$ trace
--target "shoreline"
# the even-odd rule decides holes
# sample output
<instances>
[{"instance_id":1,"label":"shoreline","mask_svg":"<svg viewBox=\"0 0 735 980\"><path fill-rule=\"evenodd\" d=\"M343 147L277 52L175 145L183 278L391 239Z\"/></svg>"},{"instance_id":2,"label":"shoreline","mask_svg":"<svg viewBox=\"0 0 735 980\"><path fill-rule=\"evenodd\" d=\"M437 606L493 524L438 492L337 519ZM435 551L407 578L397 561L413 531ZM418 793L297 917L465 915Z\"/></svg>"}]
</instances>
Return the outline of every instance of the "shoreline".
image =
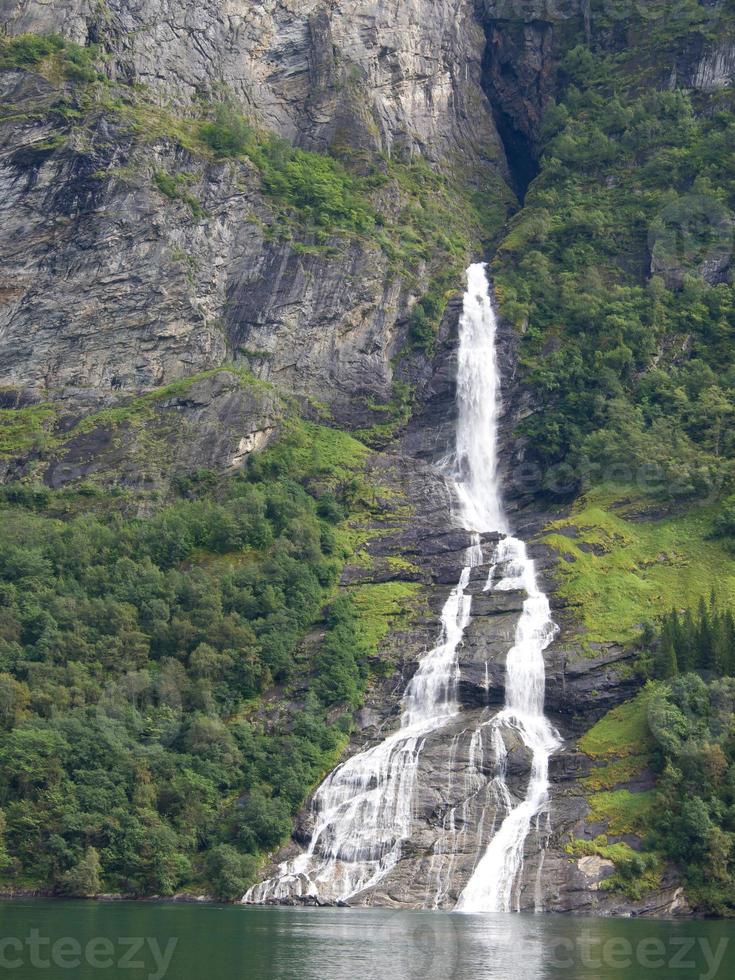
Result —
<instances>
[{"instance_id":1,"label":"shoreline","mask_svg":"<svg viewBox=\"0 0 735 980\"><path fill-rule=\"evenodd\" d=\"M144 904L160 904L164 903L187 904L236 905L239 902L229 902L207 895L198 896L187 893L180 893L170 896L139 896L131 894L115 893L102 893L98 895L82 896L63 895L41 889L19 888L17 889L0 889L0 900L43 899L62 902L69 901L100 902L98 903L109 904L120 902L134 902Z\"/></svg>"},{"instance_id":2,"label":"shoreline","mask_svg":"<svg viewBox=\"0 0 735 980\"><path fill-rule=\"evenodd\" d=\"M73 896L61 895L37 889L0 889L0 901L45 900L62 903L79 901L88 903L113 904L127 902L154 905L163 904L198 905L268 909L327 909L352 910L366 908L373 910L383 908L387 911L416 912L429 913L437 910L408 908L398 910L387 906L351 906L346 903L330 903L318 904L296 902L289 904L278 902L270 902L259 904L220 900L208 895L193 895L189 893L180 893L170 896L138 896L119 893L104 893L93 896ZM541 914L567 919L596 919L613 920L636 919L654 921L735 921L725 916L711 916L689 913L685 915L615 914L594 915L588 912L569 911L549 911ZM506 913L510 915L539 914L533 912ZM439 910L445 914L452 915L454 910ZM482 913L476 913L480 918Z\"/></svg>"}]
</instances>

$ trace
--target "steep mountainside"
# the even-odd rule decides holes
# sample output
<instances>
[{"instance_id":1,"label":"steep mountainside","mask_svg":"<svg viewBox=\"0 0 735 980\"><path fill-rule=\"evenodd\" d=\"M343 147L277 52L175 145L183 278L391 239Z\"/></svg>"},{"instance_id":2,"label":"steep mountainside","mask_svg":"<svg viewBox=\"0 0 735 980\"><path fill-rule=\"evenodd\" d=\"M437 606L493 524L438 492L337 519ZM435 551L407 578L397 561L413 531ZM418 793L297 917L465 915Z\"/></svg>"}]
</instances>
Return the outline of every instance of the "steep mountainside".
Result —
<instances>
[{"instance_id":1,"label":"steep mountainside","mask_svg":"<svg viewBox=\"0 0 735 980\"><path fill-rule=\"evenodd\" d=\"M715 597L725 608L735 602L732 417L735 413L733 250L735 198L735 12L731 4L590 2L532 9L511 0L268 0L263 3L0 0L0 391L2 507L0 670L0 873L7 888L71 893L206 893L234 899L309 834L305 799L334 763L394 727L400 695L436 636L440 608L461 570L469 540L454 519L451 488L437 466L453 445L458 298L469 261L487 258L501 318L502 473L511 520L531 545L562 631L547 652L547 710L566 742L552 760L552 814L549 840L529 848L519 896L520 907L609 912L730 911L735 753L706 708L731 695L705 672L706 729L691 729L701 757L667 741L665 717L695 695L667 686L656 617ZM449 849L455 856L441 905L452 908L488 833L461 734L502 704L505 659L522 604L521 594L483 595L493 541L472 580L473 619L460 654L462 722L425 746L414 831L392 879L359 900L420 906ZM655 816L689 786L702 804L667 837ZM509 783L521 794L530 762L520 746L509 758ZM446 821L461 810L462 834Z\"/></svg>"},{"instance_id":2,"label":"steep mountainside","mask_svg":"<svg viewBox=\"0 0 735 980\"><path fill-rule=\"evenodd\" d=\"M13 69L4 73L5 128L4 223L8 346L2 365L12 383L43 387L129 388L156 385L236 358L262 376L327 401L348 419L371 416L363 401L391 401L391 360L406 344L406 311L440 272L448 289L485 236L497 233L512 195L503 189L505 159L480 82L483 32L465 3L394 3L362 15L359 4L338 5L330 16L321 4L248 4L246 10L172 3L169 17L157 6L81 4L71 7L3 3L3 22L10 33L58 31L77 45L97 45L84 69L75 68L76 47L41 61L42 75ZM199 143L196 121L229 100L259 128L270 152L260 161ZM349 178L309 156L295 160L300 171L281 180L286 151L274 136L307 150L331 151L352 164ZM5 65L23 70L27 57L10 43ZM453 179L447 187L417 162L427 160ZM474 198L483 194L488 221L475 216ZM52 265L47 254L50 235L54 243Z\"/></svg>"}]
</instances>

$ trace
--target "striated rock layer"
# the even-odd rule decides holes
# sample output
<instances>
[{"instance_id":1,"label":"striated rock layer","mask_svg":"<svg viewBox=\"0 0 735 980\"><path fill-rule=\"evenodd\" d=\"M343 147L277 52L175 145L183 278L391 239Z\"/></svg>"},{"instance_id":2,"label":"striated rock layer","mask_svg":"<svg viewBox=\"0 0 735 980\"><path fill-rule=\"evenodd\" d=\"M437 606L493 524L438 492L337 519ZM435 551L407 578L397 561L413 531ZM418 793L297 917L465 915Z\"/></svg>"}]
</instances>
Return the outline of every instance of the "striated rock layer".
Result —
<instances>
[{"instance_id":1,"label":"striated rock layer","mask_svg":"<svg viewBox=\"0 0 735 980\"><path fill-rule=\"evenodd\" d=\"M60 103L70 95L34 72L0 72L1 99L12 109L0 122L0 371L9 384L36 388L91 387L110 389L151 387L238 358L260 376L329 403L339 420L371 423L366 401L390 401L394 356L406 344L408 310L437 269L415 267L410 282L373 240L354 236L295 242L275 222L255 168L246 161L214 163L195 158L169 138L132 134L123 114L89 107L82 125L69 126ZM337 152L379 163L380 153L405 162L420 157L478 190L495 174L495 197L507 171L504 153L482 85L483 29L467 0L394 0L379 4L350 0L328 5L312 0L236 4L171 0L167 3L80 0L52 5L31 0L1 0L0 25L7 34L58 32L78 44L97 43L104 71L113 83L141 87L151 102L185 118L220 100L234 100L254 121L302 148ZM196 210L166 198L154 185L156 172L182 180ZM382 202L398 218L405 201Z\"/></svg>"}]
</instances>

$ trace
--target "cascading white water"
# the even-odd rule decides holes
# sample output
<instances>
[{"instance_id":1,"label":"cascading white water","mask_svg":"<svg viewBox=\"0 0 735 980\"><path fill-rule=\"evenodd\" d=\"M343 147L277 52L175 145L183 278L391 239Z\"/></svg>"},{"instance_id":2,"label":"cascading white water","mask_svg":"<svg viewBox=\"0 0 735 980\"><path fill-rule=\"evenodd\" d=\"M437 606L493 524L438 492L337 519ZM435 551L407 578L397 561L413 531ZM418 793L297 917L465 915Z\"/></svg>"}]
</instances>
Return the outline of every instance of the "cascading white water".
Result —
<instances>
[{"instance_id":1,"label":"cascading white water","mask_svg":"<svg viewBox=\"0 0 735 980\"><path fill-rule=\"evenodd\" d=\"M443 608L440 643L422 660L403 697L400 729L377 745L348 759L331 773L318 789L311 803L315 824L307 852L281 865L276 876L251 888L242 901L256 903L309 894L330 901L344 900L378 883L400 859L402 842L410 835L416 769L425 737L459 712L455 698L458 676L457 649L469 621L471 597L465 594L472 568L483 560L479 534L467 554L467 564Z\"/></svg>"},{"instance_id":2,"label":"cascading white water","mask_svg":"<svg viewBox=\"0 0 735 980\"><path fill-rule=\"evenodd\" d=\"M544 715L545 667L543 653L556 632L546 596L538 589L534 563L528 558L525 543L509 535L500 540L494 560L495 566L505 568L505 576L493 587L499 591L522 589L527 595L516 631L515 642L506 659L505 706L489 723L496 760L496 797L506 804L507 813L459 898L455 910L466 912L510 911L513 906L513 891L522 870L525 842L534 820L538 821L548 808L548 757L561 744L557 734ZM467 459L482 463L462 485L474 487L473 502L485 492L484 502L477 514L477 530L498 530L508 533L502 509L497 474L497 422L499 377L496 361L496 322L484 265L471 266L468 275L468 293L473 287L477 295L475 316L461 319L458 377L460 416L458 427L458 453L463 446ZM514 806L505 780L506 750L502 734L515 732L531 754L531 775L524 800ZM491 570L486 588L493 589ZM483 449L470 448L479 441ZM458 462L462 473L462 456Z\"/></svg>"},{"instance_id":3,"label":"cascading white water","mask_svg":"<svg viewBox=\"0 0 735 980\"><path fill-rule=\"evenodd\" d=\"M543 713L545 680L543 652L554 637L556 628L551 619L548 598L538 589L533 561L527 557L525 545L517 539L507 536L498 546L498 563L509 562L510 574L496 585L497 590L525 589L527 595L516 631L515 642L507 657L506 666L505 707L488 723L493 730L498 772L495 778L503 784L508 807L507 814L457 901L456 911L466 912L510 911L519 904L514 898L514 887L520 883L525 843L533 823L548 813L549 784L548 779L549 756L560 746L560 738ZM503 731L516 734L531 754L531 773L525 798L513 807L505 781L505 749L499 749Z\"/></svg>"},{"instance_id":4,"label":"cascading white water","mask_svg":"<svg viewBox=\"0 0 735 980\"><path fill-rule=\"evenodd\" d=\"M500 384L496 350L496 320L484 264L477 263L467 269L467 289L464 296L462 314L460 319L457 376L457 403L456 446L453 464L453 475L460 504L459 516L465 527L476 532L507 532L506 520L502 509L497 468L497 433L500 404L499 390Z\"/></svg>"},{"instance_id":5,"label":"cascading white water","mask_svg":"<svg viewBox=\"0 0 735 980\"><path fill-rule=\"evenodd\" d=\"M467 285L460 324L457 383L458 414L455 452L448 463L456 489L459 522L473 535L461 576L443 608L440 643L423 658L402 699L401 728L373 747L348 759L328 776L314 795L311 808L314 826L307 852L281 865L274 877L251 888L242 901L257 903L313 894L322 900L345 900L379 883L400 860L403 842L410 836L418 763L426 738L459 715L456 698L459 669L457 652L470 619L471 597L466 594L472 568L483 563L481 532L503 533L494 561L507 572L494 588L501 590L523 588L527 595L506 669L506 705L503 711L477 729L472 737L470 767L473 780L480 780L483 730L490 726L497 770L491 786L493 797L506 814L458 901L458 911L510 910L513 888L522 867L524 844L532 823L546 810L548 798L548 757L560 742L543 714L544 678L543 651L555 633L546 598L537 588L534 566L522 542L508 535L497 474L497 427L499 411L499 380L495 343L496 323L484 264L474 264L467 271ZM501 733L514 731L532 753L532 771L525 799L515 806L505 780L506 747ZM435 904L448 890L440 869L437 873ZM453 813L445 838L447 846L456 843L457 835ZM492 568L486 588L492 588Z\"/></svg>"}]
</instances>

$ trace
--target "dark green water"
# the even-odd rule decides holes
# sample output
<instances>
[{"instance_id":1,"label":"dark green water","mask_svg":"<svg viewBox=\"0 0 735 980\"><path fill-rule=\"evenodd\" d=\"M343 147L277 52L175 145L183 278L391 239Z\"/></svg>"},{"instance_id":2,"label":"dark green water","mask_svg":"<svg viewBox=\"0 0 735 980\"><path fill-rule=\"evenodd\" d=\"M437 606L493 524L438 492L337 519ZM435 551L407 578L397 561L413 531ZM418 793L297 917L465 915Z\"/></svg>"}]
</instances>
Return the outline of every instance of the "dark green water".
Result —
<instances>
[{"instance_id":1,"label":"dark green water","mask_svg":"<svg viewBox=\"0 0 735 980\"><path fill-rule=\"evenodd\" d=\"M735 923L576 918L546 915L464 916L441 913L229 907L124 903L0 902L0 976L21 980L67 977L124 980L315 980L535 980L562 977L569 980L732 980L735 976Z\"/></svg>"}]
</instances>

